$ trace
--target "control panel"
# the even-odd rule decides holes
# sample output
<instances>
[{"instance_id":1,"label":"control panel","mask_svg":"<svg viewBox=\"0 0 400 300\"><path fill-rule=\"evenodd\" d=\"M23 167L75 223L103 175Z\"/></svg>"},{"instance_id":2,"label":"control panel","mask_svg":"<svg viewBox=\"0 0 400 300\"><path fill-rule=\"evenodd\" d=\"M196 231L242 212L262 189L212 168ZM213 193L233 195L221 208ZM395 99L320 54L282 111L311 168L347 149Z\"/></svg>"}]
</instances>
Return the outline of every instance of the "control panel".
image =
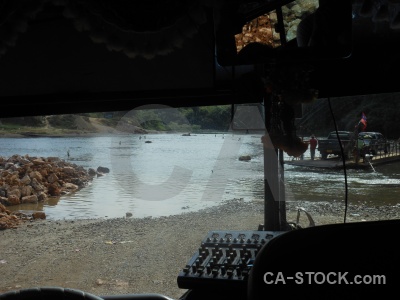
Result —
<instances>
[{"instance_id":1,"label":"control panel","mask_svg":"<svg viewBox=\"0 0 400 300\"><path fill-rule=\"evenodd\" d=\"M189 261L180 272L177 280L179 288L189 289L204 288L222 288L226 287L233 288L242 288L245 284L247 287L247 278L257 254L261 247L267 243L273 238L278 235L284 233L283 231L223 231L217 230L215 231L210 231L202 241L198 249Z\"/></svg>"}]
</instances>

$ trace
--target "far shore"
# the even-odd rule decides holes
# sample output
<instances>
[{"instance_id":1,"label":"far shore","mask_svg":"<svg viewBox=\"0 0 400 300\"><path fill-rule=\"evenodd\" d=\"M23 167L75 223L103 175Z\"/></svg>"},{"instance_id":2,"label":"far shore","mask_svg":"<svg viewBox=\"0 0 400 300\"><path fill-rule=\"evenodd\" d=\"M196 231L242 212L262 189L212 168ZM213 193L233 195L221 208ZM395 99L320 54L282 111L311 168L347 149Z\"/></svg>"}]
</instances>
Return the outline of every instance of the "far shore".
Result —
<instances>
[{"instance_id":1,"label":"far shore","mask_svg":"<svg viewBox=\"0 0 400 300\"><path fill-rule=\"evenodd\" d=\"M57 133L1 133L0 131L0 138L32 138L39 137L37 138L44 137L59 138L68 137L97 136L109 136L113 134L111 133L87 132L79 132Z\"/></svg>"},{"instance_id":2,"label":"far shore","mask_svg":"<svg viewBox=\"0 0 400 300\"><path fill-rule=\"evenodd\" d=\"M112 136L118 133L114 131L114 132L110 131L104 132L95 132L81 131L77 132L73 131L69 132L65 132L57 133L59 132L39 133L24 132L14 133L8 133L0 131L0 138L36 138L47 137L54 138L77 137L89 137L108 136ZM125 134L130 134L143 135L143 133L127 133ZM155 133L159 133L157 132L151 132L151 134Z\"/></svg>"},{"instance_id":3,"label":"far shore","mask_svg":"<svg viewBox=\"0 0 400 300\"><path fill-rule=\"evenodd\" d=\"M36 138L47 137L54 138L77 137L90 137L109 136L113 136L117 134L125 135L131 134L136 135L159 134L181 134L186 136L195 136L201 134L229 134L233 132L215 132L203 131L190 133L190 135L188 135L186 131L162 131L150 130L146 133L135 133L137 132L129 133L130 132L123 133L114 129L110 127L109 131L70 131L54 132L52 131L35 133L37 132L28 132L24 131L18 132L6 132L0 129L0 138ZM253 134L264 134L261 132L257 132Z\"/></svg>"}]
</instances>

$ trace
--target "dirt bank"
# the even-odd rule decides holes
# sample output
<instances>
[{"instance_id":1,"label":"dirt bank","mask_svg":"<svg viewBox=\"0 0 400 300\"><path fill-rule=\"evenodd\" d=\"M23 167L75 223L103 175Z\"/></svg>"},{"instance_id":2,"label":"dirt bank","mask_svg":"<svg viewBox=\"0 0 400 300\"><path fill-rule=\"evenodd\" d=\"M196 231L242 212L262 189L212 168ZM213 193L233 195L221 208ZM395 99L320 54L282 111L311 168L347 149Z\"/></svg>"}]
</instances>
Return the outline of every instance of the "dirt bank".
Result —
<instances>
[{"instance_id":1,"label":"dirt bank","mask_svg":"<svg viewBox=\"0 0 400 300\"><path fill-rule=\"evenodd\" d=\"M176 299L183 294L184 290L178 288L176 280L179 272L197 249L209 230L257 230L259 224L263 222L263 203L248 203L238 200L233 200L217 207L168 217L136 219L130 218L64 221L37 220L23 224L19 228L0 231L0 270L2 277L0 284L0 292L16 289L37 286L58 286L75 288L99 295L134 293L160 293ZM343 204L315 203L311 204L301 203L312 216L318 225L343 222ZM367 220L392 219L399 218L398 208L389 207L371 208L360 206L351 206L348 211L348 222ZM296 220L296 207L299 203L287 203L287 220L292 222ZM301 221L303 227L308 225L307 218L302 214Z\"/></svg>"},{"instance_id":2,"label":"dirt bank","mask_svg":"<svg viewBox=\"0 0 400 300\"><path fill-rule=\"evenodd\" d=\"M67 128L55 127L46 122L45 126L40 127L18 126L0 128L0 137L16 138L23 137L37 137L41 136L56 137L83 136L90 136L107 135L115 133L115 128L102 123L102 119L89 117L83 117L76 114L74 118L74 123L73 128Z\"/></svg>"}]
</instances>

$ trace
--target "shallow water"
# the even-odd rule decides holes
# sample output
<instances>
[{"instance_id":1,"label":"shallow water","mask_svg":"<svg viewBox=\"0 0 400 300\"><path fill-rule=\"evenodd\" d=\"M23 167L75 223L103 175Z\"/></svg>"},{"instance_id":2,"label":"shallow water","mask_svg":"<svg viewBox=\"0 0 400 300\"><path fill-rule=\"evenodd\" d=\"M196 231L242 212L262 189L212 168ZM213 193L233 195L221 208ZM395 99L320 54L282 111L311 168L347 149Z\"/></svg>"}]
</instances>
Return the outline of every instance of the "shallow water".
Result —
<instances>
[{"instance_id":1,"label":"shallow water","mask_svg":"<svg viewBox=\"0 0 400 300\"><path fill-rule=\"evenodd\" d=\"M30 138L0 138L0 156L7 157L15 154L46 157L56 156L87 168L108 167L111 171L104 176L96 177L90 185L71 195L64 196L59 199L51 199L45 203L10 207L11 209L25 211L44 210L48 219L64 219L114 217L123 217L129 211L134 217L165 216L221 204L222 201L240 197L245 201L261 201L264 197L264 189L263 148L258 134L213 133L188 136L176 134L118 135L102 137ZM284 175L286 200L301 203L305 201L344 201L345 196L344 175L343 170L330 170L314 169L285 165ZM399 202L400 184L400 164L396 163L390 165L374 166L375 170L347 170L348 198L352 203L360 203L370 205L395 204ZM237 158L242 155L251 155L251 161L241 161ZM304 159L309 159L309 153L305 152ZM67 155L69 149L70 155L69 159Z\"/></svg>"}]
</instances>

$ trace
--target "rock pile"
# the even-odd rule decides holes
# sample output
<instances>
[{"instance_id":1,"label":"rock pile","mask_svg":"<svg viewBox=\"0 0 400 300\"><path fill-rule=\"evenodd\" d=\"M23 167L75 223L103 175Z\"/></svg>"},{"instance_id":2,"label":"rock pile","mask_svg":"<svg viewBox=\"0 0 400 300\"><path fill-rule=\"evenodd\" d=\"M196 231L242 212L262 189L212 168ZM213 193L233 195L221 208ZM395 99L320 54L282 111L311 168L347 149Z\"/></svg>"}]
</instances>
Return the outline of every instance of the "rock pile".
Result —
<instances>
[{"instance_id":1,"label":"rock pile","mask_svg":"<svg viewBox=\"0 0 400 300\"><path fill-rule=\"evenodd\" d=\"M4 205L0 204L0 230L11 228L15 228L23 222L22 216L18 216L18 215L12 213L8 210L6 208Z\"/></svg>"},{"instance_id":2,"label":"rock pile","mask_svg":"<svg viewBox=\"0 0 400 300\"><path fill-rule=\"evenodd\" d=\"M21 214L13 214L4 207L26 203L36 203L45 201L49 197L57 197L74 192L81 188L85 187L93 178L98 173L92 169L86 170L81 166L64 161L56 157L47 157L49 158L14 155L9 158L0 157L0 229L12 228L17 225L25 216ZM34 215L32 218L45 218L44 213Z\"/></svg>"},{"instance_id":3,"label":"rock pile","mask_svg":"<svg viewBox=\"0 0 400 300\"><path fill-rule=\"evenodd\" d=\"M241 33L235 35L237 51L238 52L247 45L254 42L262 43L262 44L270 46L274 48L281 44L279 33L276 33L275 26L279 20L275 11L262 15L244 25ZM289 41L297 37L296 36L297 28L301 20L305 18L310 12L315 11L318 6L318 0L308 0L306 1L296 1L288 4L282 7L282 12L284 16L284 24L286 36L286 40Z\"/></svg>"}]
</instances>

